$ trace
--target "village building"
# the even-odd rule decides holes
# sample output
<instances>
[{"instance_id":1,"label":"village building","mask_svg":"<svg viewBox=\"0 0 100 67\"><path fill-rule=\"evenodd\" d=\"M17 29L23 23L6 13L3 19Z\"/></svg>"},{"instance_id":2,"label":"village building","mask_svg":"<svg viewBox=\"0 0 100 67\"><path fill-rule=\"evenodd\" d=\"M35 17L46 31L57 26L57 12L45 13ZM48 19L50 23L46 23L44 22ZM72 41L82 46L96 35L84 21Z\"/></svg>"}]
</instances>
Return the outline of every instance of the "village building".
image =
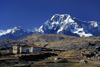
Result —
<instances>
[{"instance_id":1,"label":"village building","mask_svg":"<svg viewBox=\"0 0 100 67\"><path fill-rule=\"evenodd\" d=\"M13 52L14 54L18 54L27 53L27 54L35 52L40 52L42 47L35 45L23 44L18 45L20 44L14 44L13 47Z\"/></svg>"}]
</instances>

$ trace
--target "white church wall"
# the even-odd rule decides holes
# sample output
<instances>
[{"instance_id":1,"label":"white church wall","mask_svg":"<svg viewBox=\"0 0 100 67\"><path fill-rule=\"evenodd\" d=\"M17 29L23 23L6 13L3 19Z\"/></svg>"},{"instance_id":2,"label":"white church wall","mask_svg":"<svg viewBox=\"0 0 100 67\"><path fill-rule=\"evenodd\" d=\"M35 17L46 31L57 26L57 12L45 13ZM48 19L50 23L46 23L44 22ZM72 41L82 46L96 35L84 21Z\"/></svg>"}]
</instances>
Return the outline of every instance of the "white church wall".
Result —
<instances>
[{"instance_id":1,"label":"white church wall","mask_svg":"<svg viewBox=\"0 0 100 67\"><path fill-rule=\"evenodd\" d=\"M31 51L31 47L22 47L22 52L26 52L27 48L28 49L30 53Z\"/></svg>"},{"instance_id":2,"label":"white church wall","mask_svg":"<svg viewBox=\"0 0 100 67\"><path fill-rule=\"evenodd\" d=\"M17 49L18 47L17 46L13 46L13 53L17 53Z\"/></svg>"}]
</instances>

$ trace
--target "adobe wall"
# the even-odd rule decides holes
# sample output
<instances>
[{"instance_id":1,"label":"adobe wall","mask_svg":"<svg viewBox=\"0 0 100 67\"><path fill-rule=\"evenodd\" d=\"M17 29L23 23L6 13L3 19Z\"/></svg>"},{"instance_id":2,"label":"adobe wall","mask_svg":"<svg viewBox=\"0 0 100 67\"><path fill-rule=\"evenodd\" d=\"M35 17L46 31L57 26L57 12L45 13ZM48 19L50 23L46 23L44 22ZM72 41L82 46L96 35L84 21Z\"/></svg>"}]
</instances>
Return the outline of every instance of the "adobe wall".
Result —
<instances>
[{"instance_id":1,"label":"adobe wall","mask_svg":"<svg viewBox=\"0 0 100 67\"><path fill-rule=\"evenodd\" d=\"M18 47L17 46L13 46L13 53L17 54L17 51Z\"/></svg>"}]
</instances>

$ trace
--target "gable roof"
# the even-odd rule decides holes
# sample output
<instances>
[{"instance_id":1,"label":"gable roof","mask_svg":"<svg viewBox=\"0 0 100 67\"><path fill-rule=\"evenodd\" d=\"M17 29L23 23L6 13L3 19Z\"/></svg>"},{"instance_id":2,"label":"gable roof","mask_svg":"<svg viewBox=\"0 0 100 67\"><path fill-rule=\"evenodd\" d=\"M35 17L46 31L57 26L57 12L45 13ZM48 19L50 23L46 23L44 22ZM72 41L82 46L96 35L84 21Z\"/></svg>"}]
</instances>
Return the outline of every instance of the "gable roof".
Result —
<instances>
[{"instance_id":1,"label":"gable roof","mask_svg":"<svg viewBox=\"0 0 100 67\"><path fill-rule=\"evenodd\" d=\"M24 46L34 47L43 48L40 46L27 44L15 44L12 46L17 46L26 47Z\"/></svg>"}]
</instances>

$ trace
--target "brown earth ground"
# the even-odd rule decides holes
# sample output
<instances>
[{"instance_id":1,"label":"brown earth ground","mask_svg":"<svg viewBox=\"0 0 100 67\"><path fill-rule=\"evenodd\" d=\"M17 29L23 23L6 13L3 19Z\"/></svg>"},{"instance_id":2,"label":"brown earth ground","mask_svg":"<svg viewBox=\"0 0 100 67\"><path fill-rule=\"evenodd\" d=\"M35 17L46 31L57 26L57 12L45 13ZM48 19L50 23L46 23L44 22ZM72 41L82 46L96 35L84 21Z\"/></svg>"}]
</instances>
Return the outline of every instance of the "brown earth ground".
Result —
<instances>
[{"instance_id":1,"label":"brown earth ground","mask_svg":"<svg viewBox=\"0 0 100 67\"><path fill-rule=\"evenodd\" d=\"M42 61L34 63L37 65L37 64L41 64L45 65L47 63L57 63L64 60L61 60L63 59L67 59L68 63L72 63L74 64L69 64L66 66L63 67L100 67L100 61L93 61L89 60L85 57L83 57L81 56L81 52L79 51L64 51L62 52L57 51L51 52L49 53L53 53L58 54L58 56L53 56L49 57ZM84 64L80 63L79 63L81 59L85 59L88 63L86 64L82 63ZM60 58L62 59L57 60L55 60L53 59L57 57Z\"/></svg>"},{"instance_id":2,"label":"brown earth ground","mask_svg":"<svg viewBox=\"0 0 100 67\"><path fill-rule=\"evenodd\" d=\"M43 52L32 54L23 54L11 55L7 58L9 59L5 58L0 58L0 62L2 60L6 60L10 59L8 58L11 57L10 60L14 60L14 57L16 61L16 59L20 60L19 57L24 56L28 56L32 55L35 56L33 55L44 54L49 53L53 54L57 54L57 56L49 56L41 60L41 59L38 61L28 61L26 62L31 62L29 63L34 62L34 65L30 65L30 67L49 67L45 64L50 63L72 63L64 66L62 67L100 67L100 61L93 61L89 60L85 57L82 57L81 55L81 51L41 51ZM83 64L79 63L81 59L85 59L88 63L87 64ZM55 60L53 59L56 58L61 58L57 60ZM19 67L21 66L16 66Z\"/></svg>"}]
</instances>

